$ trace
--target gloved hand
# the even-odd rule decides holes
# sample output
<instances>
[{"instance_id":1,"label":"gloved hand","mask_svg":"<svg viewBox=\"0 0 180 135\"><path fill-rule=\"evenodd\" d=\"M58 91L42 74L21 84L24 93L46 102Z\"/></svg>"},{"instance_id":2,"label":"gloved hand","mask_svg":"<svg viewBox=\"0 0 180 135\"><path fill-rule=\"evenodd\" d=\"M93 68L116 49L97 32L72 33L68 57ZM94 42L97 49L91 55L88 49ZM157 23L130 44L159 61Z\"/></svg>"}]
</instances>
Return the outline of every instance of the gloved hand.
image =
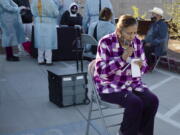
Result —
<instances>
[{"instance_id":1,"label":"gloved hand","mask_svg":"<svg viewBox=\"0 0 180 135\"><path fill-rule=\"evenodd\" d=\"M26 9L26 7L25 6L20 6L19 8L21 12L22 9Z\"/></svg>"}]
</instances>

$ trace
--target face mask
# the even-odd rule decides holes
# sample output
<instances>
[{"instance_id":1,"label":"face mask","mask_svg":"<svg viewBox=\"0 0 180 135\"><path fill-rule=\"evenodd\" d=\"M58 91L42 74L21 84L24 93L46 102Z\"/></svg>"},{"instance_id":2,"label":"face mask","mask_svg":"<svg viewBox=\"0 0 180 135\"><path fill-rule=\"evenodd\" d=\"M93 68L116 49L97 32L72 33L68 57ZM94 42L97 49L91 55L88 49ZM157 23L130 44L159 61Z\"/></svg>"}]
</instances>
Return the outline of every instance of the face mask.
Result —
<instances>
[{"instance_id":1,"label":"face mask","mask_svg":"<svg viewBox=\"0 0 180 135\"><path fill-rule=\"evenodd\" d=\"M131 41L124 39L123 38L124 45L126 45L130 46L131 45Z\"/></svg>"},{"instance_id":2,"label":"face mask","mask_svg":"<svg viewBox=\"0 0 180 135\"><path fill-rule=\"evenodd\" d=\"M125 45L130 46L131 45L131 41L130 40L126 40L122 35L119 39L121 43L123 43Z\"/></svg>"},{"instance_id":3,"label":"face mask","mask_svg":"<svg viewBox=\"0 0 180 135\"><path fill-rule=\"evenodd\" d=\"M71 9L71 13L74 14L78 13L77 12L77 7L72 7Z\"/></svg>"},{"instance_id":4,"label":"face mask","mask_svg":"<svg viewBox=\"0 0 180 135\"><path fill-rule=\"evenodd\" d=\"M157 19L157 18L153 16L152 18L151 16L151 21L156 21Z\"/></svg>"}]
</instances>

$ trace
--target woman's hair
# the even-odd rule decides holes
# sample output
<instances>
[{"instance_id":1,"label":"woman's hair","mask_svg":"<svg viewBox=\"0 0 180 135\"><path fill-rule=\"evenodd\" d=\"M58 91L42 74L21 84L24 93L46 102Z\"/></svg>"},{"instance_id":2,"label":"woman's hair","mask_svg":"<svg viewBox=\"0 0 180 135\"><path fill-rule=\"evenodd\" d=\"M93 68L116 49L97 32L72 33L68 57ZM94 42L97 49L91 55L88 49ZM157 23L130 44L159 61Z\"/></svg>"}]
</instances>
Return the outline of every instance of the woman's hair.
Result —
<instances>
[{"instance_id":1,"label":"woman's hair","mask_svg":"<svg viewBox=\"0 0 180 135\"><path fill-rule=\"evenodd\" d=\"M123 15L119 17L117 25L117 29L121 29L126 28L130 26L136 25L137 23L136 19L132 16L130 15Z\"/></svg>"},{"instance_id":2,"label":"woman's hair","mask_svg":"<svg viewBox=\"0 0 180 135\"><path fill-rule=\"evenodd\" d=\"M111 18L113 14L112 13L111 9L110 9L106 7L104 8L100 11L99 19L101 20L108 21L111 19Z\"/></svg>"}]
</instances>

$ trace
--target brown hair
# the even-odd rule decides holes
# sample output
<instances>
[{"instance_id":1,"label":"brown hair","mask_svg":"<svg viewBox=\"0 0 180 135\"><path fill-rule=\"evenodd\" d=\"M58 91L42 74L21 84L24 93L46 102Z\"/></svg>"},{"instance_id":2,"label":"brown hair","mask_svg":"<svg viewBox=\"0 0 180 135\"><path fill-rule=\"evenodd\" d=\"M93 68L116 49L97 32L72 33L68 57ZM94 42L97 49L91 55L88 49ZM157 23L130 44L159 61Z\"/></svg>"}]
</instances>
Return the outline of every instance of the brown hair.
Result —
<instances>
[{"instance_id":1,"label":"brown hair","mask_svg":"<svg viewBox=\"0 0 180 135\"><path fill-rule=\"evenodd\" d=\"M111 9L110 9L106 7L104 8L100 11L99 19L101 20L108 21L111 19L111 18L113 14L112 13Z\"/></svg>"},{"instance_id":2,"label":"brown hair","mask_svg":"<svg viewBox=\"0 0 180 135\"><path fill-rule=\"evenodd\" d=\"M121 29L126 28L130 26L136 25L137 23L136 19L132 16L130 15L123 15L119 17L117 25L117 29Z\"/></svg>"}]
</instances>

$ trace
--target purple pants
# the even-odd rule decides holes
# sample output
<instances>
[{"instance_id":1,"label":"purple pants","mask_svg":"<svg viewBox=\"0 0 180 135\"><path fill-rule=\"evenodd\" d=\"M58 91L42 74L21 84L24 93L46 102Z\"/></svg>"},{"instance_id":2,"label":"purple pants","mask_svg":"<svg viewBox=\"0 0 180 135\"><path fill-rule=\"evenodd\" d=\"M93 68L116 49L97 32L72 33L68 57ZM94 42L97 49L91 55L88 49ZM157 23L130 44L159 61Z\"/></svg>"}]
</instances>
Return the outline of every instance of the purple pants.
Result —
<instances>
[{"instance_id":1,"label":"purple pants","mask_svg":"<svg viewBox=\"0 0 180 135\"><path fill-rule=\"evenodd\" d=\"M154 125L154 121L155 115L157 111L159 102L157 96L153 94L153 93L146 89L142 92L138 92L136 91L130 92L125 90L118 93L102 94L100 94L101 99L108 102L121 105L124 109L125 108L123 119L120 130L123 134L124 135L137 135L140 133L143 135L153 135Z\"/></svg>"}]
</instances>

